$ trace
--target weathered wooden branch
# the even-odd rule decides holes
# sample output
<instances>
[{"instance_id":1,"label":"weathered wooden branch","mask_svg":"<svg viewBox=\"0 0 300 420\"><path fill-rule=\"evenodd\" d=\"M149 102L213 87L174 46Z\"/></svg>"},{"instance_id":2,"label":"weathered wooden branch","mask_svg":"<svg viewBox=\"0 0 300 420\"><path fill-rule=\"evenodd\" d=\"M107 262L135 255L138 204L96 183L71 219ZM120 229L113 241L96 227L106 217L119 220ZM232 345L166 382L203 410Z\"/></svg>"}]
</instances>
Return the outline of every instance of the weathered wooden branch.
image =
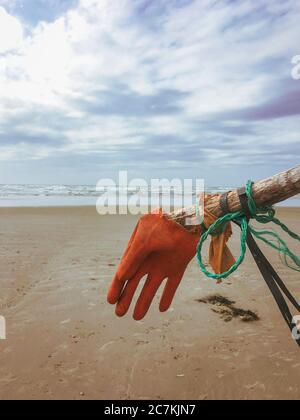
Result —
<instances>
[{"instance_id":1,"label":"weathered wooden branch","mask_svg":"<svg viewBox=\"0 0 300 420\"><path fill-rule=\"evenodd\" d=\"M254 183L253 188L253 195L257 205L262 207L279 203L300 193L300 165L298 165L291 169L273 176L264 180ZM194 205L193 207L178 210L173 213L166 215L169 219L176 221L190 231L195 231L195 226L187 224L187 220L196 217L196 209ZM223 215L220 205L220 194L207 195L205 202L206 209L216 216L219 217ZM241 207L237 191L235 190L228 193L228 206L231 212L240 211Z\"/></svg>"}]
</instances>

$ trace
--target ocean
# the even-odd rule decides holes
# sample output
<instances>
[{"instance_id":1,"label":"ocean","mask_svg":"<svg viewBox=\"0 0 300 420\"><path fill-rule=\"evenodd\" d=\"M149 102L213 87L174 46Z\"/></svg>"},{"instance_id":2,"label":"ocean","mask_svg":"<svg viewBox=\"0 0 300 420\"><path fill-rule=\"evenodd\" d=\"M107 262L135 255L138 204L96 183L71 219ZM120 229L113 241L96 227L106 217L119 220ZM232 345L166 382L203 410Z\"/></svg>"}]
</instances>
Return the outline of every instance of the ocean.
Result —
<instances>
[{"instance_id":1,"label":"ocean","mask_svg":"<svg viewBox=\"0 0 300 420\"><path fill-rule=\"evenodd\" d=\"M185 190L184 195L182 191L175 188L152 189L143 187L132 187L128 188L122 187L105 187L97 188L96 185L51 185L29 184L0 184L0 207L32 207L55 206L75 206L96 205L99 200L111 204L125 205L129 201L134 202L138 201L142 206L146 203L154 205L162 205L171 198L173 203L177 206L182 204L189 205L195 202L198 192L194 190ZM206 188L206 192L215 193L219 193L234 189L235 187L210 186ZM282 206L300 207L300 197L298 196L278 205Z\"/></svg>"}]
</instances>

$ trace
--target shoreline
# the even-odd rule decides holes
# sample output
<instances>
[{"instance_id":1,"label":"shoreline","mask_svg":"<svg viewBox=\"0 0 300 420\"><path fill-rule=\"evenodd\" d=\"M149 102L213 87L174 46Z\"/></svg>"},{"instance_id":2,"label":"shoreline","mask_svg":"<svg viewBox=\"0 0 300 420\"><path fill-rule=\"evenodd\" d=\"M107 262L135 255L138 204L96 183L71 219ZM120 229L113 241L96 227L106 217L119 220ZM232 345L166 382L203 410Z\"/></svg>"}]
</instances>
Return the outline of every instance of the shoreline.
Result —
<instances>
[{"instance_id":1,"label":"shoreline","mask_svg":"<svg viewBox=\"0 0 300 420\"><path fill-rule=\"evenodd\" d=\"M57 203L49 204L50 203L44 204L34 204L30 203L26 204L22 203L13 205L11 202L5 205L0 201L0 212L2 208L3 209L42 209L47 208L51 209L60 208L97 208L97 202L89 203L60 203L62 204ZM296 209L300 208L300 199L296 198L295 199L291 199L281 203L276 204L274 207L278 209L281 208L292 208ZM116 206L117 209L123 209L128 206L121 204ZM100 206L100 208L114 208L114 206L110 205L108 206ZM148 206L155 208L158 207L155 203ZM140 208L144 209L147 207L141 204ZM178 209L183 208L180 206L176 206L173 208Z\"/></svg>"},{"instance_id":2,"label":"shoreline","mask_svg":"<svg viewBox=\"0 0 300 420\"><path fill-rule=\"evenodd\" d=\"M90 196L88 197L33 197L13 199L5 198L0 198L0 208L41 208L69 207L96 207L98 203L101 208L106 207L113 207L122 208L126 207L128 202L122 196L116 205L114 201L109 201L103 205L103 199L100 195L99 197ZM149 207L153 208L164 207L169 208L168 202L160 201L157 199L150 200L150 203L146 202L141 199L140 205L137 201L135 205L144 208ZM296 196L275 205L276 208L284 207L286 208L291 207L300 208L300 196ZM172 207L178 208L190 207L195 201L188 199L186 202L181 199L176 199ZM108 196L107 200L111 200Z\"/></svg>"}]
</instances>

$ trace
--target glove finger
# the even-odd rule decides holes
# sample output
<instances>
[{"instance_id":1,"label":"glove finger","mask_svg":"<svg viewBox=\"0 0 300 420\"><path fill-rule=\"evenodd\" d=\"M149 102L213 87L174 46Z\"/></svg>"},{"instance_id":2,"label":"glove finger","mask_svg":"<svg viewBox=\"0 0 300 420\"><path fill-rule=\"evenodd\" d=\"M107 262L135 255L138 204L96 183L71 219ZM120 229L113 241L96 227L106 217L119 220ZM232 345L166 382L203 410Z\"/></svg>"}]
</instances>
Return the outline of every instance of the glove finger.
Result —
<instances>
[{"instance_id":1,"label":"glove finger","mask_svg":"<svg viewBox=\"0 0 300 420\"><path fill-rule=\"evenodd\" d=\"M113 305L116 304L122 291L124 287L125 281L120 281L117 273L112 281L107 294L107 299L108 303L113 304Z\"/></svg>"},{"instance_id":2,"label":"glove finger","mask_svg":"<svg viewBox=\"0 0 300 420\"><path fill-rule=\"evenodd\" d=\"M146 281L141 293L136 304L133 316L134 320L141 320L145 316L148 311L150 306L157 291L162 282L164 277L160 276L156 274L149 274Z\"/></svg>"},{"instance_id":3,"label":"glove finger","mask_svg":"<svg viewBox=\"0 0 300 420\"><path fill-rule=\"evenodd\" d=\"M137 234L140 223L140 221L139 221L136 226L133 232L129 241L126 249L122 257L122 261L126 257L130 249L131 248L135 238Z\"/></svg>"},{"instance_id":4,"label":"glove finger","mask_svg":"<svg viewBox=\"0 0 300 420\"><path fill-rule=\"evenodd\" d=\"M182 274L174 276L169 278L165 286L163 294L160 301L159 309L162 313L168 310L173 300L175 294L182 279L183 275L183 272Z\"/></svg>"},{"instance_id":5,"label":"glove finger","mask_svg":"<svg viewBox=\"0 0 300 420\"><path fill-rule=\"evenodd\" d=\"M147 271L143 266L143 268L139 270L135 276L127 282L116 305L116 315L120 317L124 316L127 312L131 304L132 300L137 288L140 281L147 273Z\"/></svg>"},{"instance_id":6,"label":"glove finger","mask_svg":"<svg viewBox=\"0 0 300 420\"><path fill-rule=\"evenodd\" d=\"M110 286L107 297L107 301L112 304L115 304L119 299L124 287L125 283L134 276L142 265L146 258L149 250L143 250L132 249L132 251L129 255L121 264Z\"/></svg>"},{"instance_id":7,"label":"glove finger","mask_svg":"<svg viewBox=\"0 0 300 420\"><path fill-rule=\"evenodd\" d=\"M107 301L111 304L116 304L124 287L125 282L129 279L134 276L138 269L140 265L143 261L147 252L139 250L138 246L135 246L136 238L140 222L139 222L136 227L131 237L126 250L122 258L116 274L113 279L109 288L107 297Z\"/></svg>"},{"instance_id":8,"label":"glove finger","mask_svg":"<svg viewBox=\"0 0 300 420\"><path fill-rule=\"evenodd\" d=\"M150 252L144 244L140 245L133 243L126 255L122 260L118 269L117 276L119 281L123 282L133 277L136 273L143 262Z\"/></svg>"}]
</instances>

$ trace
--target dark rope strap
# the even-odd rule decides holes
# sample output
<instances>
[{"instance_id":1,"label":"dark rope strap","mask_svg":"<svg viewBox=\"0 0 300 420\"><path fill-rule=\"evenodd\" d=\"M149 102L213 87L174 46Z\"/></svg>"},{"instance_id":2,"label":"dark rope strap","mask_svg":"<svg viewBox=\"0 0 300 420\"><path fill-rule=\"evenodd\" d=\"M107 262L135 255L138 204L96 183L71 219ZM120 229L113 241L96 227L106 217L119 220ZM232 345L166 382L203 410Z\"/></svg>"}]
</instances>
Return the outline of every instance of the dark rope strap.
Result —
<instances>
[{"instance_id":1,"label":"dark rope strap","mask_svg":"<svg viewBox=\"0 0 300 420\"><path fill-rule=\"evenodd\" d=\"M286 302L283 295L283 293L290 302L297 310L300 314L300 306L289 291L279 276L264 255L258 246L250 231L247 240L247 244L261 273L269 288L278 306L280 311L288 326L291 332L293 333L297 331L297 326ZM295 336L294 338L300 348L300 336L297 340Z\"/></svg>"},{"instance_id":2,"label":"dark rope strap","mask_svg":"<svg viewBox=\"0 0 300 420\"><path fill-rule=\"evenodd\" d=\"M283 293L286 297L300 314L300 306L296 300L285 285L284 283L272 266L263 253L257 244L250 231L249 230L247 237L247 244L250 251L264 279L276 302L280 311L290 330L293 333L297 332L297 325L294 320L286 301L283 295ZM294 337L295 340L300 348L300 337L298 338ZM235 223L240 226L239 222Z\"/></svg>"},{"instance_id":3,"label":"dark rope strap","mask_svg":"<svg viewBox=\"0 0 300 420\"><path fill-rule=\"evenodd\" d=\"M252 235L251 230L248 230L247 239L247 245L261 273L275 300L283 317L292 333L297 332L297 326L294 321L294 319L286 302L283 295L283 293L286 297L300 314L300 306L296 300L285 285L284 283L265 256ZM248 220L251 218L251 212L248 203L248 199L245 188L240 188L238 193L242 209ZM297 341L295 337L295 340L300 348L300 337Z\"/></svg>"},{"instance_id":4,"label":"dark rope strap","mask_svg":"<svg viewBox=\"0 0 300 420\"><path fill-rule=\"evenodd\" d=\"M248 197L246 193L246 189L247 188L243 187L237 190L241 206L244 213L248 220L250 220L252 216L248 205Z\"/></svg>"},{"instance_id":5,"label":"dark rope strap","mask_svg":"<svg viewBox=\"0 0 300 420\"><path fill-rule=\"evenodd\" d=\"M228 197L229 191L221 195L220 200L220 207L224 215L227 215L225 214L230 213L230 210L228 204Z\"/></svg>"}]
</instances>

